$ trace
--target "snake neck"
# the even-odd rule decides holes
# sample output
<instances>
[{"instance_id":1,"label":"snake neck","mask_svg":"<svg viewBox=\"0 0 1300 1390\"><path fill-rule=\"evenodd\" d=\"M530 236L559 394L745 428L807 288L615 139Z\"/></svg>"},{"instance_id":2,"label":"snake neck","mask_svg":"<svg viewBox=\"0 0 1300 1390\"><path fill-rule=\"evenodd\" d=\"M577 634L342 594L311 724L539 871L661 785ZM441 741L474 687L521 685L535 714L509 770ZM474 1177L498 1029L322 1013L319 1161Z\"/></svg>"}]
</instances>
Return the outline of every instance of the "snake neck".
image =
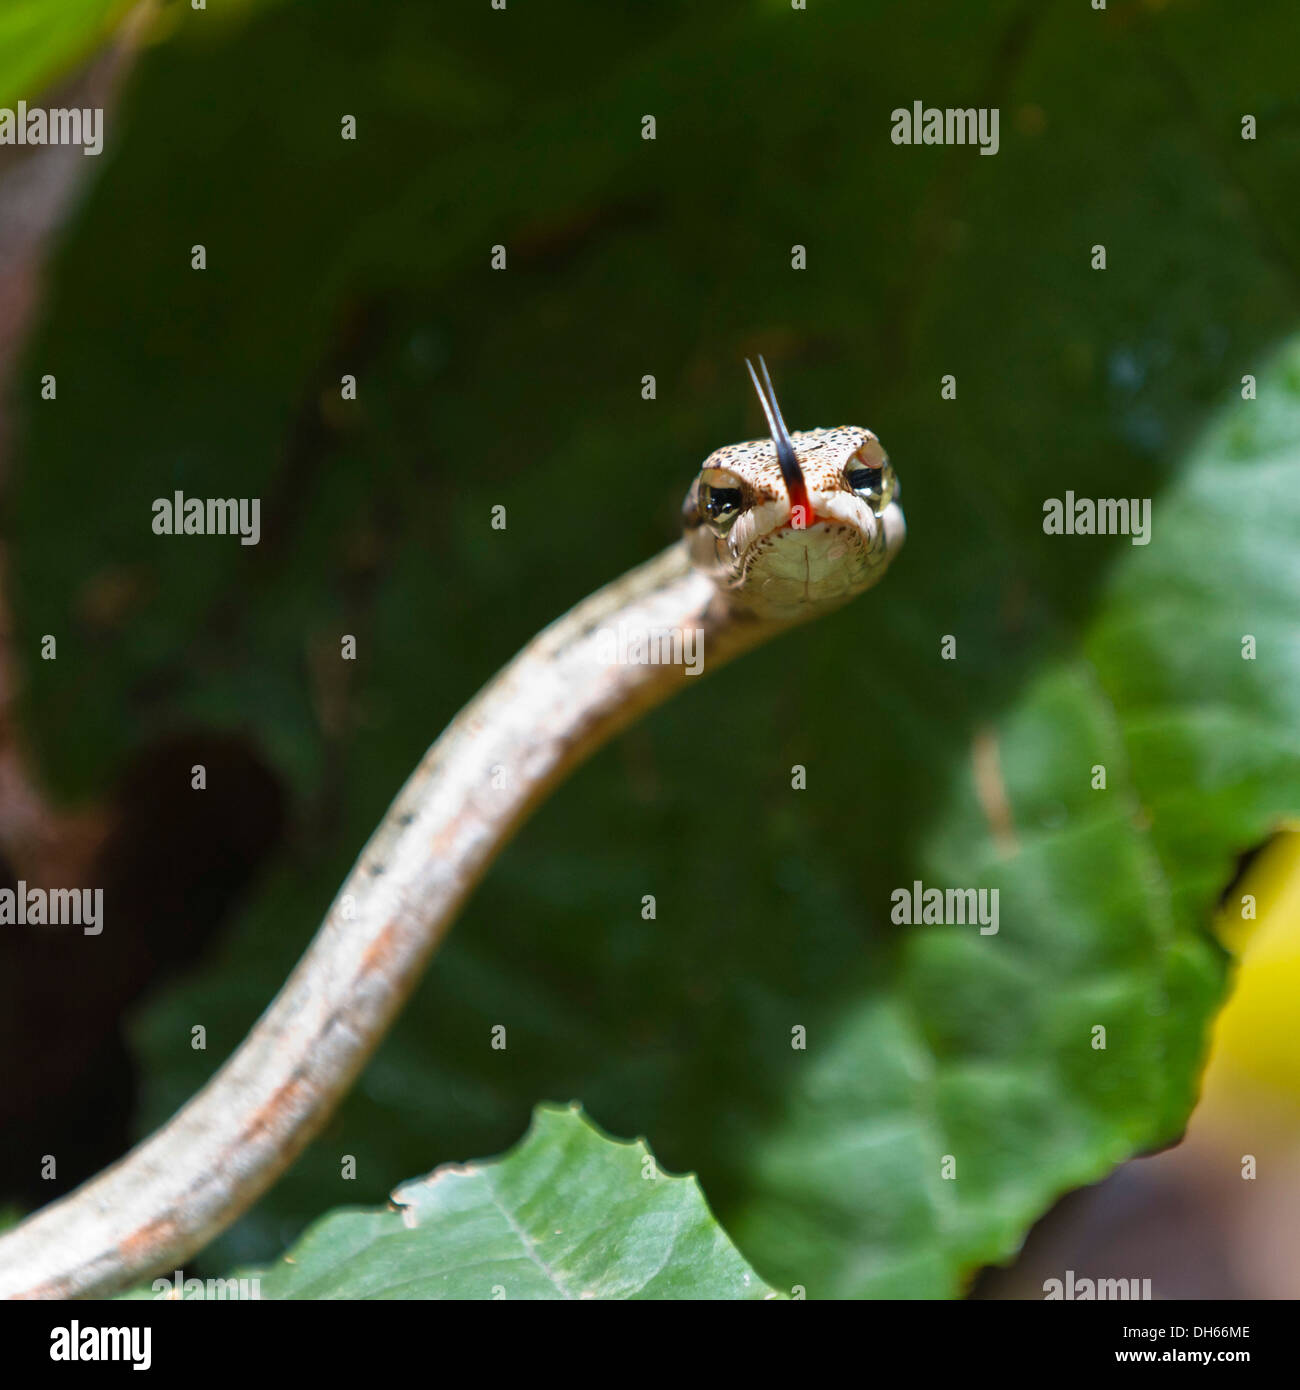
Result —
<instances>
[{"instance_id":1,"label":"snake neck","mask_svg":"<svg viewBox=\"0 0 1300 1390\"><path fill-rule=\"evenodd\" d=\"M502 846L549 791L616 732L687 684L780 629L732 610L711 580L691 567L680 542L594 593L532 639L459 714L423 757L355 864L308 949L271 1005L232 1057L176 1116L115 1166L0 1237L0 1297L103 1296L181 1264L242 1214L276 1179L325 1123L384 1035L458 911Z\"/></svg>"}]
</instances>

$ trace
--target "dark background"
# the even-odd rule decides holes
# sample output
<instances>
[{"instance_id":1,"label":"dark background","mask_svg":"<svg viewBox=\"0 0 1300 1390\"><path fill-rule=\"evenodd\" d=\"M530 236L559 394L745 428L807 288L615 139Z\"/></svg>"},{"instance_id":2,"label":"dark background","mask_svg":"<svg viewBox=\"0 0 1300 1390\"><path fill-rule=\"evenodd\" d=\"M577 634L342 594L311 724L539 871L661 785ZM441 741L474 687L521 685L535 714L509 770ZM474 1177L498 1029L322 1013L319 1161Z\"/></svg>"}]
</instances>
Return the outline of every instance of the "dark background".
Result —
<instances>
[{"instance_id":1,"label":"dark background","mask_svg":"<svg viewBox=\"0 0 1300 1390\"><path fill-rule=\"evenodd\" d=\"M612 1134L644 1134L667 1168L697 1170L713 1208L764 1276L824 1294L955 1294L1059 1195L1178 1135L1223 973L1207 911L1277 807L1211 835L1156 838L1174 889L1158 910L1135 902L1143 871L1126 825L1007 864L972 786L972 743L1002 728L1018 823L1059 828L1107 730L1070 677L1113 563L1143 560L1125 541L1045 537L1041 503L1065 492L1158 500L1208 419L1297 321L1299 135L1293 5L1039 3L596 5L343 3L250 5L235 18L171 5L132 53L108 117L109 140L51 244L36 318L15 379L5 516L22 756L60 818L47 862L105 884L115 929L98 942L28 940L7 951L9 1196L40 1201L31 1155L57 1149L70 1186L170 1114L238 1043L301 951L364 840L426 745L482 682L545 622L673 538L681 495L707 451L761 430L741 359L766 354L792 428L865 423L881 436L901 475L910 539L884 586L850 608L725 670L618 741L558 794L501 859L343 1113L282 1184L211 1253L212 1266L273 1255L308 1219L341 1202L375 1202L401 1178L514 1143L535 1101L577 1099ZM889 890L913 880L1002 884L1008 961L961 936L916 946L888 921ZM173 492L262 498L262 543L155 537L150 504ZM914 102L1001 109L1001 152L892 145L890 110ZM1119 1074L1100 1079L1067 1051L1063 1032L1103 1002L1147 1031ZM1103 680L1131 693L1132 652L1093 654ZM929 1178L934 1146L969 1163L955 1193ZM14 879L33 850L13 833L4 847ZM337 1180L339 1154L359 1156L358 1183ZM795 1022L816 1041L806 1056L787 1046ZM58 661L36 659L43 633L59 633ZM189 791L192 762L208 765L208 793ZM337 660L341 634L358 636L357 663ZM511 1030L506 1055L487 1047L494 1023ZM58 376L57 403L37 399L45 372ZM791 765L809 768L809 791L790 792ZM358 402L339 401L343 372L358 378Z\"/></svg>"}]
</instances>

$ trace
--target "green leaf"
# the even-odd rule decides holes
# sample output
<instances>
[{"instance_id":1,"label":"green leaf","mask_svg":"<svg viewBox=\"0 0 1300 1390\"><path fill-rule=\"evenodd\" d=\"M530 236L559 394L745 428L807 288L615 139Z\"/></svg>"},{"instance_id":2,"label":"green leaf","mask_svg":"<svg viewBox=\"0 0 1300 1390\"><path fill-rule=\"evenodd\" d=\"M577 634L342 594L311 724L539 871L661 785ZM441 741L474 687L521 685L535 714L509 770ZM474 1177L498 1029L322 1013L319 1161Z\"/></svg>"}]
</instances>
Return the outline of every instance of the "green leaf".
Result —
<instances>
[{"instance_id":1,"label":"green leaf","mask_svg":"<svg viewBox=\"0 0 1300 1390\"><path fill-rule=\"evenodd\" d=\"M90 53L96 45L102 42L131 7L131 0L60 0L56 5L44 0L9 0L0 16L0 107L14 108L20 98L32 104L48 84Z\"/></svg>"},{"instance_id":2,"label":"green leaf","mask_svg":"<svg viewBox=\"0 0 1300 1390\"><path fill-rule=\"evenodd\" d=\"M395 1189L388 1210L342 1210L320 1220L269 1270L239 1272L234 1279L259 1278L261 1299L771 1299L779 1296L757 1278L710 1213L695 1177L664 1174L643 1142L620 1143L601 1133L576 1107L537 1107L529 1132L513 1150L498 1159L444 1167Z\"/></svg>"},{"instance_id":3,"label":"green leaf","mask_svg":"<svg viewBox=\"0 0 1300 1390\"><path fill-rule=\"evenodd\" d=\"M991 886L1001 893L1001 930L987 939L967 929L907 928L896 969L838 1028L797 1085L780 1131L757 1146L762 1194L728 1215L729 1229L765 1270L793 1275L782 1249L819 1250L827 1268L857 1247L857 1264L836 1292L926 1292L945 1265L965 1270L1014 1251L1027 1222L1063 1190L1098 1179L1124 1157L1176 1140L1195 1101L1208 1021L1223 992L1223 953L1207 939L1206 924L1239 856L1300 811L1300 550L1300 338L1259 378L1259 401L1237 399L1190 454L1182 478L1154 502L1151 544L1123 548L1077 654L1049 664L984 732L997 769L960 778L934 826L920 871L927 883ZM997 845L977 783L994 776L1014 827L1014 844ZM952 1155L952 1181L937 1180L944 1155Z\"/></svg>"}]
</instances>

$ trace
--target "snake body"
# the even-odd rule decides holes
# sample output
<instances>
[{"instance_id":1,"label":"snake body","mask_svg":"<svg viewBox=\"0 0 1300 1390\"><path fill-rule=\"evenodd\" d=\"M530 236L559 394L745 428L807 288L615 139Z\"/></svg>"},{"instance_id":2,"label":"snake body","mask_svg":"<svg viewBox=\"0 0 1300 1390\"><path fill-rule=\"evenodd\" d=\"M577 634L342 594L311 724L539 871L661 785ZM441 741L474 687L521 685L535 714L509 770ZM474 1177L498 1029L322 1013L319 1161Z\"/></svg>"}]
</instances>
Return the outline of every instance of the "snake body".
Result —
<instances>
[{"instance_id":1,"label":"snake body","mask_svg":"<svg viewBox=\"0 0 1300 1390\"><path fill-rule=\"evenodd\" d=\"M654 658L696 649L710 670L794 624L840 604L877 581L902 543L904 531L892 470L872 432L855 428L787 434L764 368L759 390L773 438L719 449L706 460L685 501L683 540L588 597L532 639L458 715L423 757L362 852L307 950L275 999L231 1058L167 1124L100 1175L25 1220L0 1240L0 1297L99 1297L181 1264L239 1216L275 1181L325 1123L384 1035L464 902L504 843L538 803L605 740L681 688L692 672L685 661Z\"/></svg>"}]
</instances>

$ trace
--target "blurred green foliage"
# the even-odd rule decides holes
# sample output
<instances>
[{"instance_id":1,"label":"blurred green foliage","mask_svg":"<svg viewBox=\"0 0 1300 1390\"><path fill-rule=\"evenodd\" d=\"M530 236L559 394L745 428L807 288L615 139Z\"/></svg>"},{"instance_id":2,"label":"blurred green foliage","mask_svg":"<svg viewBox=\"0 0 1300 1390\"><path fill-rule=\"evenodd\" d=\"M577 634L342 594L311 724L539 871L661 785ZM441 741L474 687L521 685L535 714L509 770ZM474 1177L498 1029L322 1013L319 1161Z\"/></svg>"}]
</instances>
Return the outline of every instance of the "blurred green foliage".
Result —
<instances>
[{"instance_id":1,"label":"blurred green foliage","mask_svg":"<svg viewBox=\"0 0 1300 1390\"><path fill-rule=\"evenodd\" d=\"M535 1100L577 1098L612 1133L645 1134L667 1168L699 1171L709 1201L763 1278L817 1295L954 1295L978 1264L1006 1257L1056 1194L1179 1132L1222 971L1201 927L1237 853L1300 799L1293 760L1233 762L1235 741L1264 724L1271 758L1291 709L1277 665L1245 672L1229 634L1285 622L1294 573L1276 587L1250 563L1256 524L1286 517L1287 475L1245 505L1227 467L1213 524L1198 532L1219 468L1205 467L1166 504L1164 490L1205 415L1296 321L1299 248L1286 200L1300 165L1300 112L1291 85L1292 6L1272 0L1228 21L1219 5L930 4L512 5L504 12L317 0L218 31L182 10L165 45L146 54L112 122L97 181L53 267L46 320L29 349L14 600L26 649L60 633L58 663L33 662L28 714L44 767L71 800L100 794L134 748L193 722L248 732L293 790L299 834L214 964L139 1021L152 1077L142 1130L166 1117L240 1040L302 948L356 853L423 748L478 686L547 620L672 538L679 499L705 452L761 430L739 359L766 352L792 428L860 422L877 430L900 471L909 545L879 592L717 675L627 735L563 788L500 861L338 1121L212 1256L220 1264L272 1255L312 1215L358 1194L338 1179L338 1154L354 1153L368 1198L431 1161L498 1151L519 1138ZM891 926L889 891L912 880L1003 888L1001 934ZM1083 496L1156 496L1153 545L1043 535L1042 502L1069 489ZM178 488L193 496L261 496L263 544L153 536L150 503ZM1001 108L1001 153L891 145L889 111L914 102ZM973 745L996 737L1020 847L1000 848L973 788ZM1118 545L1124 563L1099 625L1080 646ZM358 634L361 659L340 678L333 659L342 632ZM1097 761L1117 770L1105 798L1087 785ZM44 372L58 376L57 404L35 399ZM1244 775L1251 794L1198 797ZM343 372L359 378L354 406L337 398ZM193 1023L208 1026L209 1051L188 1050ZM1106 1054L1087 1046L1095 1022L1111 1031ZM1151 711L1172 689L1195 709Z\"/></svg>"},{"instance_id":2,"label":"blurred green foliage","mask_svg":"<svg viewBox=\"0 0 1300 1390\"><path fill-rule=\"evenodd\" d=\"M20 99L33 105L44 89L91 53L128 11L132 0L8 0L0 13L0 106L15 109Z\"/></svg>"}]
</instances>

